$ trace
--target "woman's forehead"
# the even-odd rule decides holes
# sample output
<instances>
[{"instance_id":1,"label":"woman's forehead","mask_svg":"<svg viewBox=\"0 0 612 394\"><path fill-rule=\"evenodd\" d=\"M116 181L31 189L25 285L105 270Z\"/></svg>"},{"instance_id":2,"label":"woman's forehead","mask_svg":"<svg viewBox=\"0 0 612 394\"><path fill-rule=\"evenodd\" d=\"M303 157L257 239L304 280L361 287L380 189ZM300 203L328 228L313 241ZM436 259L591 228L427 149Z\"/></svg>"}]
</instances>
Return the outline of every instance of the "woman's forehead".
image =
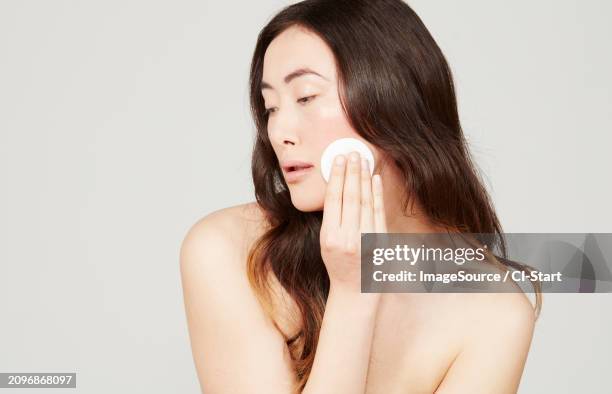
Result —
<instances>
[{"instance_id":1,"label":"woman's forehead","mask_svg":"<svg viewBox=\"0 0 612 394\"><path fill-rule=\"evenodd\" d=\"M331 80L335 77L335 64L333 54L325 42L316 34L300 27L292 26L281 33L272 41L265 52L263 66L263 79L274 85L281 83L284 77L298 69L304 68L313 70Z\"/></svg>"}]
</instances>

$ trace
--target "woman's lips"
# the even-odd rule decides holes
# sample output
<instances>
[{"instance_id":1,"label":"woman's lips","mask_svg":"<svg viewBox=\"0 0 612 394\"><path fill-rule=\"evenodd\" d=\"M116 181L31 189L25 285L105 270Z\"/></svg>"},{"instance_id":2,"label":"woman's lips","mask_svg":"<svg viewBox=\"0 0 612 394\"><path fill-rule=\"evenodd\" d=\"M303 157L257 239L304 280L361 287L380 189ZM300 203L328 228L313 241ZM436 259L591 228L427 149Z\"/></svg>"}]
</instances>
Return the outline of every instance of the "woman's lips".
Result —
<instances>
[{"instance_id":1,"label":"woman's lips","mask_svg":"<svg viewBox=\"0 0 612 394\"><path fill-rule=\"evenodd\" d=\"M285 179L287 183L295 183L300 181L311 172L314 168L314 166L309 166L307 167L302 167L294 169L292 168L289 169L284 171Z\"/></svg>"}]
</instances>

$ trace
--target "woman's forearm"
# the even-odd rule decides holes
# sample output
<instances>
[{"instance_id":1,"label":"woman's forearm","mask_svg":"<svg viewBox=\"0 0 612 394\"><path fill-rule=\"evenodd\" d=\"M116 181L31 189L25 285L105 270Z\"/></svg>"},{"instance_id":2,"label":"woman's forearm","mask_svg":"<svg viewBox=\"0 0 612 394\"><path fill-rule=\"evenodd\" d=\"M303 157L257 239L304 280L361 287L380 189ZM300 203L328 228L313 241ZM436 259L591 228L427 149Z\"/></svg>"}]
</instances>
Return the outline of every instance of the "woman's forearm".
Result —
<instances>
[{"instance_id":1,"label":"woman's forearm","mask_svg":"<svg viewBox=\"0 0 612 394\"><path fill-rule=\"evenodd\" d=\"M372 343L376 315L381 294L364 294L332 288L329 292L312 369L302 394L351 394L364 393Z\"/></svg>"}]
</instances>

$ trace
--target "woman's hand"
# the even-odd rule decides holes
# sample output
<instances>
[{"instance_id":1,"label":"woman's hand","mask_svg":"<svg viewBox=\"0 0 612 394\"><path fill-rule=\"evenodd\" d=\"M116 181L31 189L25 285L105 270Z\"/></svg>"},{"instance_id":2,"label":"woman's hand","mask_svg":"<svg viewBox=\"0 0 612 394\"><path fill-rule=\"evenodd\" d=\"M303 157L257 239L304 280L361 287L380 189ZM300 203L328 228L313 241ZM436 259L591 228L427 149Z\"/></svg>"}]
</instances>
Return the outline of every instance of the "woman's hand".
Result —
<instances>
[{"instance_id":1,"label":"woman's hand","mask_svg":"<svg viewBox=\"0 0 612 394\"><path fill-rule=\"evenodd\" d=\"M336 156L332 169L326 192L320 238L321 254L329 276L331 288L338 288L352 292L361 293L361 233L387 233L386 222L383 200L383 193L380 175L370 176L368 161L360 157L357 152L351 152L348 160L342 155Z\"/></svg>"}]
</instances>

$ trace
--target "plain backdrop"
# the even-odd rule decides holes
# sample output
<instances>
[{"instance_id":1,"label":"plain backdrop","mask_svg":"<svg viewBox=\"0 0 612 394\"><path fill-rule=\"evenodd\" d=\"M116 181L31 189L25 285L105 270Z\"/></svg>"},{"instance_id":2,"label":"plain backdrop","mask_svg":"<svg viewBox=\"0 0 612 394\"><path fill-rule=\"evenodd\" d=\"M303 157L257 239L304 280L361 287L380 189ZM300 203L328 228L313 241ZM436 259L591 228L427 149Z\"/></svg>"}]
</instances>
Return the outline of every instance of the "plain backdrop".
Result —
<instances>
[{"instance_id":1,"label":"plain backdrop","mask_svg":"<svg viewBox=\"0 0 612 394\"><path fill-rule=\"evenodd\" d=\"M182 297L178 259L180 244L188 228L201 217L217 209L254 200L250 174L250 154L254 130L248 107L248 70L258 31L288 1L82 1L2 0L0 8L0 372L77 372L77 389L68 393L198 393L198 385L190 350ZM610 183L612 133L612 58L610 48L612 3L601 0L580 1L416 0L410 2L441 47L454 73L462 124L506 232L612 232L612 189ZM544 294L544 303L519 393L591 393L609 390L612 294ZM35 389L20 389L17 393L40 392Z\"/></svg>"}]
</instances>

